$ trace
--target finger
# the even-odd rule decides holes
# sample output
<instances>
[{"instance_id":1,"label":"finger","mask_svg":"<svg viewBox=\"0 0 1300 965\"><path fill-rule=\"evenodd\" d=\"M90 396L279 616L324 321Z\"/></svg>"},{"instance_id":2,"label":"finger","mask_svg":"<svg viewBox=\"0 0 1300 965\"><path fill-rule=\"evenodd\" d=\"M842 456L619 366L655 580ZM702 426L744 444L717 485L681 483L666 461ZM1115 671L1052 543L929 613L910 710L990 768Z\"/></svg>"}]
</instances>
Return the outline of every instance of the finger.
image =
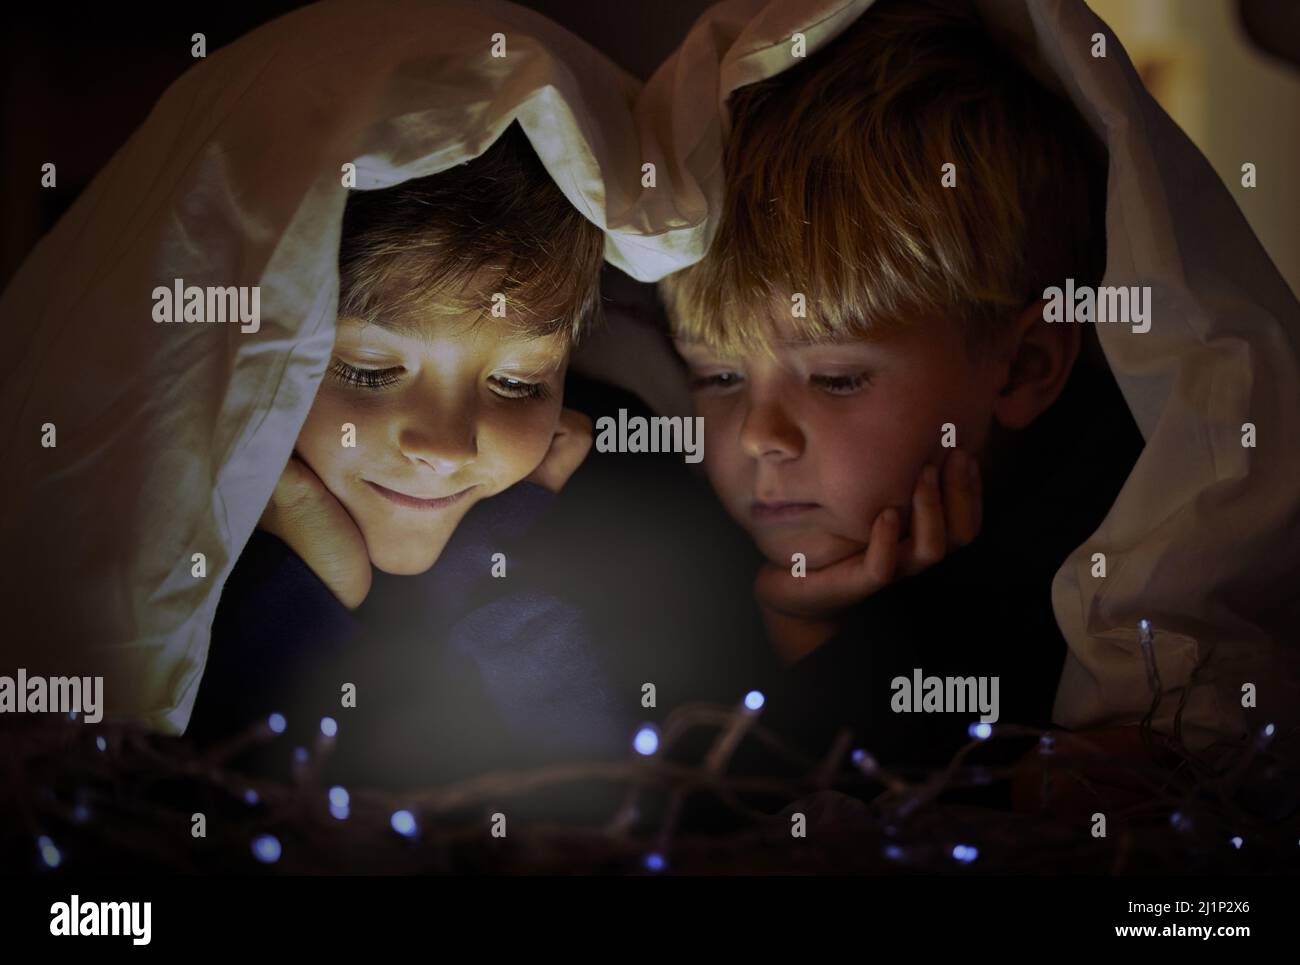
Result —
<instances>
[{"instance_id":1,"label":"finger","mask_svg":"<svg viewBox=\"0 0 1300 965\"><path fill-rule=\"evenodd\" d=\"M569 444L577 454L577 464L581 463L589 453L594 443L594 426L590 417L574 410L565 410L568 415L565 425L565 434Z\"/></svg>"},{"instance_id":2,"label":"finger","mask_svg":"<svg viewBox=\"0 0 1300 965\"><path fill-rule=\"evenodd\" d=\"M562 434L584 435L589 438L593 435L593 421L586 414L574 409L563 408L558 421L558 431Z\"/></svg>"},{"instance_id":3,"label":"finger","mask_svg":"<svg viewBox=\"0 0 1300 965\"><path fill-rule=\"evenodd\" d=\"M901 515L897 508L890 507L879 515L873 525L870 541L864 556L860 581L853 589L857 599L873 594L891 582L894 578L899 566L900 558Z\"/></svg>"},{"instance_id":4,"label":"finger","mask_svg":"<svg viewBox=\"0 0 1300 965\"><path fill-rule=\"evenodd\" d=\"M939 483L939 472L935 465L927 465L922 472L913 497L913 513L911 538L902 547L900 570L905 575L913 575L939 562L946 555L947 547L946 526Z\"/></svg>"},{"instance_id":5,"label":"finger","mask_svg":"<svg viewBox=\"0 0 1300 965\"><path fill-rule=\"evenodd\" d=\"M975 539L979 531L981 508L978 462L964 450L956 449L945 463L943 475L944 506L947 523L947 546L951 549L966 545Z\"/></svg>"},{"instance_id":6,"label":"finger","mask_svg":"<svg viewBox=\"0 0 1300 965\"><path fill-rule=\"evenodd\" d=\"M277 485L278 497L274 497L260 524L261 528L283 540L293 551L345 605L353 608L361 603L369 591L372 578L368 550L361 532L344 506L333 495L309 466L294 457L290 462Z\"/></svg>"},{"instance_id":7,"label":"finger","mask_svg":"<svg viewBox=\"0 0 1300 965\"><path fill-rule=\"evenodd\" d=\"M324 484L312 469L294 453L288 461L278 478L266 510L267 516L291 511L297 507L318 500L325 489Z\"/></svg>"}]
</instances>

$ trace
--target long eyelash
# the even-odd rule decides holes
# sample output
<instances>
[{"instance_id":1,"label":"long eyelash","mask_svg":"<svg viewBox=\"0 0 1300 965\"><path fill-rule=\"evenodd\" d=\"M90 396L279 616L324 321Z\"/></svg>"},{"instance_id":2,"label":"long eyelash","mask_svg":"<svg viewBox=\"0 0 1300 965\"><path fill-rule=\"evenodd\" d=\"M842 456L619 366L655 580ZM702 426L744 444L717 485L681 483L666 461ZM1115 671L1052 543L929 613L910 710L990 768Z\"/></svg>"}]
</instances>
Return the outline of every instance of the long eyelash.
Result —
<instances>
[{"instance_id":1,"label":"long eyelash","mask_svg":"<svg viewBox=\"0 0 1300 965\"><path fill-rule=\"evenodd\" d=\"M852 392L871 382L867 373L858 373L853 375L843 376L825 376L815 375L811 377L811 381L823 388L835 393L844 392Z\"/></svg>"},{"instance_id":2,"label":"long eyelash","mask_svg":"<svg viewBox=\"0 0 1300 965\"><path fill-rule=\"evenodd\" d=\"M694 376L689 379L689 388L694 389L701 389L713 387L724 388L729 388L739 383L740 377L733 373L719 373L714 375L700 376ZM730 377L730 381L721 381L725 377Z\"/></svg>"},{"instance_id":3,"label":"long eyelash","mask_svg":"<svg viewBox=\"0 0 1300 965\"><path fill-rule=\"evenodd\" d=\"M384 388L397 382L402 371L401 367L392 367L380 369L362 368L350 365L338 359L334 359L331 363L329 371L332 376L342 383L370 389Z\"/></svg>"},{"instance_id":4,"label":"long eyelash","mask_svg":"<svg viewBox=\"0 0 1300 965\"><path fill-rule=\"evenodd\" d=\"M535 400L549 398L550 390L546 383L530 383L516 379L504 377L495 377L491 380L503 391L498 393L507 398Z\"/></svg>"}]
</instances>

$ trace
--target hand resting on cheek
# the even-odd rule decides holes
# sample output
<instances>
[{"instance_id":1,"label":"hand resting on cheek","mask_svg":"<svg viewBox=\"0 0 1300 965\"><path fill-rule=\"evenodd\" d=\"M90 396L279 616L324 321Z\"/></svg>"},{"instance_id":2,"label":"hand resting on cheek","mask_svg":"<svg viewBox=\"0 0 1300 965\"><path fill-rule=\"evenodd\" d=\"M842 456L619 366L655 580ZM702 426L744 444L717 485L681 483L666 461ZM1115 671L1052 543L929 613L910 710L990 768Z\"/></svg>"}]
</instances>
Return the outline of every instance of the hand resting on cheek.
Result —
<instances>
[{"instance_id":1,"label":"hand resting on cheek","mask_svg":"<svg viewBox=\"0 0 1300 965\"><path fill-rule=\"evenodd\" d=\"M364 601L370 590L373 576L369 554L363 534L342 503L328 489L317 474L295 452L290 459L259 522L259 528L280 538L297 554L343 604L353 610ZM587 456L593 442L592 420L575 410L562 409L546 457L526 479L557 494Z\"/></svg>"},{"instance_id":2,"label":"hand resting on cheek","mask_svg":"<svg viewBox=\"0 0 1300 965\"><path fill-rule=\"evenodd\" d=\"M904 538L902 514L897 507L886 508L874 519L867 548L847 558L796 577L789 568L765 562L755 580L754 593L774 650L788 664L807 656L837 633L844 612L894 581L921 572L945 558L953 550L973 542L980 530L982 515L982 488L978 462L963 450L955 449L945 462L941 473L935 465L927 465L919 477L913 495L910 533Z\"/></svg>"}]
</instances>

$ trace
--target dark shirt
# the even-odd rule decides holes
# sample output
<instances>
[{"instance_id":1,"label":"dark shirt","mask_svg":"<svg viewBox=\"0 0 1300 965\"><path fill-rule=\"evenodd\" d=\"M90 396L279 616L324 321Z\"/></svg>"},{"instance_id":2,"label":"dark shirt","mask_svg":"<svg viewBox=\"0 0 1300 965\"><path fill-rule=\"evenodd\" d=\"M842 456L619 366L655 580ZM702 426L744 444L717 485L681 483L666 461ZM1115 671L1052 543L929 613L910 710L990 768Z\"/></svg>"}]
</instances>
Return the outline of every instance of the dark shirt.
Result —
<instances>
[{"instance_id":1,"label":"dark shirt","mask_svg":"<svg viewBox=\"0 0 1300 965\"><path fill-rule=\"evenodd\" d=\"M214 623L208 661L187 734L204 745L220 740L277 711L289 722L283 739L254 751L241 762L251 769L283 774L293 747L317 748L322 717L333 717L339 729L324 763L330 779L393 788L431 785L498 768L532 766L560 759L621 755L631 737L629 713L615 699L603 657L579 609L536 585L535 563L520 549L530 528L555 503L554 495L532 483L521 483L471 508L432 569L419 576L396 577L376 571L369 596L356 611L347 610L283 541L260 531L253 534L224 588ZM492 576L493 553L505 553L505 578ZM342 706L346 684L355 686L356 707Z\"/></svg>"}]
</instances>

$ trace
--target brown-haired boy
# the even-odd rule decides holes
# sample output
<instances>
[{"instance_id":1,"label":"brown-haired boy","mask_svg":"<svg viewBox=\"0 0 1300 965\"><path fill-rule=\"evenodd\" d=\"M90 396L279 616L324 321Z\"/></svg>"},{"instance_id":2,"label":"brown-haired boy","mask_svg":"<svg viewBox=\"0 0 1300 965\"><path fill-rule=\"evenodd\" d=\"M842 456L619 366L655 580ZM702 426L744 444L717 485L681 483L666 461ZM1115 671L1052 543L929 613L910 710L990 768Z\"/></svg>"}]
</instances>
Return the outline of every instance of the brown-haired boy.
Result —
<instances>
[{"instance_id":1,"label":"brown-haired boy","mask_svg":"<svg viewBox=\"0 0 1300 965\"><path fill-rule=\"evenodd\" d=\"M722 502L767 558L754 588L772 646L790 667L785 701L771 701L769 714L815 741L844 723L883 758L943 760L961 741L979 712L913 716L892 706L891 682L913 674L1000 677L1003 721L1047 725L1065 647L1052 615L1050 587L1055 568L1098 524L1140 448L1140 438L1111 380L1076 362L1092 332L1044 322L1042 292L1069 279L1096 286L1104 269L1104 155L1077 114L995 47L968 2L883 0L807 61L732 94L725 158L726 195L707 257L662 283L676 346L689 367L697 413L706 419L705 468Z\"/></svg>"},{"instance_id":2,"label":"brown-haired boy","mask_svg":"<svg viewBox=\"0 0 1300 965\"><path fill-rule=\"evenodd\" d=\"M440 778L530 755L620 747L625 738L579 615L558 600L530 590L527 576L509 568L511 550L583 459L591 444L590 419L561 407L570 351L596 308L604 235L566 200L515 123L483 155L449 170L383 190L352 193L345 209L340 250L340 299L333 356L274 496L224 590L190 735L220 738L271 712L283 712L299 740L308 740L322 716L341 717L337 756L352 779L362 774L390 784ZM355 686L355 708L340 712L340 687Z\"/></svg>"}]
</instances>

